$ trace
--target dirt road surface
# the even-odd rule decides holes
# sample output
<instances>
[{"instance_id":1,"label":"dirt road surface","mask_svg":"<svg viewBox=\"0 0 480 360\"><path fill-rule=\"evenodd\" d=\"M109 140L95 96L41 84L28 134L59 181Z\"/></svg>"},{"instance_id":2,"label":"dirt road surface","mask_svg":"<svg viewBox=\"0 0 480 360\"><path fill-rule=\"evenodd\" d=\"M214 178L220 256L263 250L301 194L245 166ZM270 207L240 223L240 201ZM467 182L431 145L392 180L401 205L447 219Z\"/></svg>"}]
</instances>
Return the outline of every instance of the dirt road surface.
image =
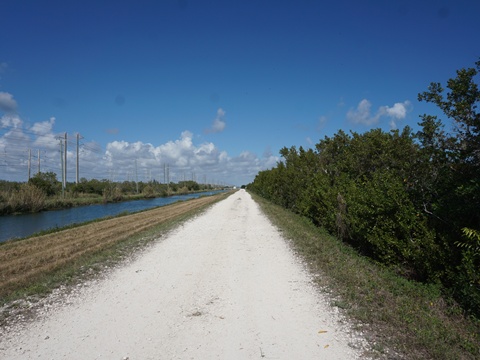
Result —
<instances>
[{"instance_id":1,"label":"dirt road surface","mask_svg":"<svg viewBox=\"0 0 480 360\"><path fill-rule=\"evenodd\" d=\"M65 296L63 303L52 307L36 320L18 329L12 329L0 339L0 359L112 359L116 360L173 359L354 359L361 357L360 349L351 345L362 341L316 289L304 266L295 256L282 236L270 223L247 192L240 190L195 218L188 221L154 244L139 256L102 279L84 286L73 295Z\"/></svg>"}]
</instances>

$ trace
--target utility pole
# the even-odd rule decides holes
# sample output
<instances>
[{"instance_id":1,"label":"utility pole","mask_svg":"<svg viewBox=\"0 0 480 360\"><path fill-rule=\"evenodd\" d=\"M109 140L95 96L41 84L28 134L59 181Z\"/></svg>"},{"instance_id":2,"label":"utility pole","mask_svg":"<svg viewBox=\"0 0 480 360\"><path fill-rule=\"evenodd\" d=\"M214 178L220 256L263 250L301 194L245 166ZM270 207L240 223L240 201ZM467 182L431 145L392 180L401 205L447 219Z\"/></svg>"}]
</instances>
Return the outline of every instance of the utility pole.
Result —
<instances>
[{"instance_id":1,"label":"utility pole","mask_svg":"<svg viewBox=\"0 0 480 360\"><path fill-rule=\"evenodd\" d=\"M38 149L38 170L37 174L40 174L40 149Z\"/></svg>"},{"instance_id":2,"label":"utility pole","mask_svg":"<svg viewBox=\"0 0 480 360\"><path fill-rule=\"evenodd\" d=\"M62 177L62 197L64 197L65 188L64 183L65 185L64 178L65 174L64 170L63 153L63 143L61 138L59 138L60 146L60 158Z\"/></svg>"}]
</instances>

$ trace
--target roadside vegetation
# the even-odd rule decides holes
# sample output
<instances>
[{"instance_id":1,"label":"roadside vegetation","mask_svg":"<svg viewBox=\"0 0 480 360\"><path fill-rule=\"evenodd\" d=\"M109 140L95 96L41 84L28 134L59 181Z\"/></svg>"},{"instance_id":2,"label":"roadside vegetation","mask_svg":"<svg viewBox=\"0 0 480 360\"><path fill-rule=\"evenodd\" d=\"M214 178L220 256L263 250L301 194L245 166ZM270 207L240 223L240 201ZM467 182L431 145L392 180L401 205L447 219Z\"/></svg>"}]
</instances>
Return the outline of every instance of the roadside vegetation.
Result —
<instances>
[{"instance_id":1,"label":"roadside vegetation","mask_svg":"<svg viewBox=\"0 0 480 360\"><path fill-rule=\"evenodd\" d=\"M319 275L314 278L322 291L327 293L331 300L331 305L339 308L352 320L355 327L366 335L370 347L367 354L375 358L400 359L433 359L437 360L478 359L480 355L480 322L474 318L466 316L460 306L442 295L441 286L437 284L426 284L406 279L388 268L360 254L354 249L301 215L296 214L257 195L252 193L254 199L270 219L291 243L296 252L304 259L313 273Z\"/></svg>"},{"instance_id":2,"label":"roadside vegetation","mask_svg":"<svg viewBox=\"0 0 480 360\"><path fill-rule=\"evenodd\" d=\"M248 189L266 199L306 218L309 222L333 235L350 248L387 271L392 280L402 285L403 290L391 290L396 297L418 299L418 304L401 301L397 307L391 298L383 280L373 277L363 285L379 291L367 292L378 308L393 306L397 315L414 329L420 321L410 312L423 313L425 317L432 316L433 309L449 320L449 312L457 314L458 324L478 324L480 316L480 114L477 109L480 99L478 83L480 60L474 68L458 70L456 77L448 80L445 88L439 83L432 83L426 91L418 95L418 99L436 105L450 122L447 129L438 117L425 114L420 117L421 130L414 134L410 128L385 132L377 128L362 134L339 132L332 137L325 137L312 149L283 148L280 153L284 159L273 169L260 172ZM479 357L478 345L480 338L477 326L473 342L464 337L449 337L442 340L451 345L457 344ZM311 247L321 249L325 243L324 237L312 240ZM426 327L411 334L420 338L427 337L430 330ZM419 301L418 296L426 292L426 300L434 294L437 301ZM363 268L356 262L353 270L372 272ZM344 300L347 307L350 299L347 295ZM363 286L356 291L365 291ZM457 325L452 327L462 332Z\"/></svg>"},{"instance_id":3,"label":"roadside vegetation","mask_svg":"<svg viewBox=\"0 0 480 360\"><path fill-rule=\"evenodd\" d=\"M43 173L39 172L26 183L4 181L0 179L0 215L15 213L23 213L34 212L100 203L118 202L122 201L171 196L218 189L217 186L200 184L194 181L183 181L176 183L162 184L156 181L151 181L147 183L130 181L120 182L114 182L107 180L88 179L83 178L77 183L67 183L66 189L62 189L62 185L54 172Z\"/></svg>"}]
</instances>

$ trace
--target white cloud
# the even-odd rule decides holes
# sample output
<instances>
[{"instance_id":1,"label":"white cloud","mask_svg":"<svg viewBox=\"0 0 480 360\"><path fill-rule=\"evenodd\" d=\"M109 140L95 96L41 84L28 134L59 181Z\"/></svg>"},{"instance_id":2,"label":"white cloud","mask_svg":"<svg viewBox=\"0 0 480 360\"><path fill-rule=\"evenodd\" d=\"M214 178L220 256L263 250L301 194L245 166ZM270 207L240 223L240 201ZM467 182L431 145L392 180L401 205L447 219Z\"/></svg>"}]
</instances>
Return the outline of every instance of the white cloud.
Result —
<instances>
[{"instance_id":1,"label":"white cloud","mask_svg":"<svg viewBox=\"0 0 480 360\"><path fill-rule=\"evenodd\" d=\"M356 109L352 109L347 112L347 118L352 122L356 124L362 124L367 126L372 125L378 123L380 116L378 113L374 116L372 116L371 111L371 103L367 99L363 99L358 105Z\"/></svg>"},{"instance_id":2,"label":"white cloud","mask_svg":"<svg viewBox=\"0 0 480 360\"><path fill-rule=\"evenodd\" d=\"M251 182L259 171L271 168L276 165L278 158L267 151L261 158L247 150L236 156L232 156L211 142L196 143L194 134L189 131L183 131L177 139L156 145L139 141L131 142L120 140L109 142L103 150L99 143L83 139L80 145L80 155L79 159L80 177L122 181L131 180L148 181L154 179L163 183L165 165L169 167L170 180L175 182L193 179L200 183L205 182L241 185ZM1 131L0 136L0 165L2 165L2 179L14 181L27 181L29 157L32 168L32 176L37 170L37 163L40 156L42 172L54 171L61 180L60 139L54 129L56 124L55 117L26 126L18 114L6 114L0 118ZM75 180L76 156L75 142L69 141L67 156L67 178L70 183ZM75 135L67 133L69 140L75 139ZM218 116L224 116L223 110L219 109Z\"/></svg>"},{"instance_id":3,"label":"white cloud","mask_svg":"<svg viewBox=\"0 0 480 360\"><path fill-rule=\"evenodd\" d=\"M259 171L275 166L279 158L266 153L261 159L251 152L246 151L237 156L232 157L225 151L220 150L214 143L210 142L195 144L193 134L188 131L183 131L178 140L173 140L157 146L147 143L138 142L132 143L124 141L116 141L108 143L103 161L107 169L116 169L116 181L123 181L128 177L132 178L132 173L143 174L147 173L153 178L163 182L164 174L164 166L168 164L171 181L176 182L185 179L194 179L199 182L221 182L239 185L251 182ZM149 180L142 175L139 180Z\"/></svg>"},{"instance_id":4,"label":"white cloud","mask_svg":"<svg viewBox=\"0 0 480 360\"><path fill-rule=\"evenodd\" d=\"M42 147L50 149L59 149L59 142L58 135L53 132L53 127L55 123L55 117L51 117L49 120L35 123L29 130L31 132L36 135L32 145L33 148L42 148Z\"/></svg>"},{"instance_id":5,"label":"white cloud","mask_svg":"<svg viewBox=\"0 0 480 360\"><path fill-rule=\"evenodd\" d=\"M226 112L221 108L217 109L217 113L216 117L213 122L211 128L206 131L208 133L217 133L222 132L225 128L226 127L225 116Z\"/></svg>"},{"instance_id":6,"label":"white cloud","mask_svg":"<svg viewBox=\"0 0 480 360\"><path fill-rule=\"evenodd\" d=\"M42 172L52 171L60 174L60 144L56 134L53 133L53 127L55 123L55 117L45 121L35 123L29 127L25 127L24 123L20 117L16 114L6 114L0 120L1 127L5 132L0 135L0 165L2 165L2 179L14 181L26 181L28 176L28 164L30 163L32 176L38 171L38 162L40 158L40 168ZM75 158L70 148L67 156L69 160Z\"/></svg>"},{"instance_id":7,"label":"white cloud","mask_svg":"<svg viewBox=\"0 0 480 360\"><path fill-rule=\"evenodd\" d=\"M401 119L405 118L407 111L407 106L409 105L409 101L404 102L406 103L395 103L393 107L389 108L389 106L385 107L385 112L390 116L397 119Z\"/></svg>"},{"instance_id":8,"label":"white cloud","mask_svg":"<svg viewBox=\"0 0 480 360\"><path fill-rule=\"evenodd\" d=\"M18 142L23 142L28 146L29 142L30 144L30 139L24 132L20 127L14 126L15 127L11 127L9 131L5 132L0 139L0 146L3 145L5 149L9 149L10 151L9 146L10 146L14 147L13 144L14 145ZM16 150L19 146L15 146ZM18 120L18 117L17 119L14 120Z\"/></svg>"},{"instance_id":9,"label":"white cloud","mask_svg":"<svg viewBox=\"0 0 480 360\"><path fill-rule=\"evenodd\" d=\"M199 145L195 145L192 140L193 134L185 130L181 135L180 139L156 146L148 143L137 142L131 143L124 141L115 141L108 144L106 152L106 158L111 166L131 167L137 158L137 165L144 166L153 166L159 169L166 164L181 172L193 169L199 169L221 163L224 158L224 154L217 149L213 143L204 143Z\"/></svg>"},{"instance_id":10,"label":"white cloud","mask_svg":"<svg viewBox=\"0 0 480 360\"><path fill-rule=\"evenodd\" d=\"M56 120L55 117L51 117L50 119L42 122L38 122L33 125L30 129L30 131L31 131L38 135L43 135L51 133Z\"/></svg>"},{"instance_id":11,"label":"white cloud","mask_svg":"<svg viewBox=\"0 0 480 360\"><path fill-rule=\"evenodd\" d=\"M13 97L14 96L7 92L0 92L0 110L9 113L15 112L17 108L17 104Z\"/></svg>"},{"instance_id":12,"label":"white cloud","mask_svg":"<svg viewBox=\"0 0 480 360\"><path fill-rule=\"evenodd\" d=\"M393 130L397 128L397 121L405 119L406 116L411 107L411 102L407 100L402 103L396 103L391 107L385 106L378 110L387 116L390 117L390 126Z\"/></svg>"},{"instance_id":13,"label":"white cloud","mask_svg":"<svg viewBox=\"0 0 480 360\"><path fill-rule=\"evenodd\" d=\"M411 103L407 100L402 103L395 103L392 107L386 106L382 106L377 110L375 114L372 114L371 109L372 105L367 99L363 99L358 105L356 109L349 110L346 118L355 124L361 124L367 126L378 124L382 117L386 117L390 119L389 124L391 128L396 128L398 120L403 120L406 116L411 107Z\"/></svg>"},{"instance_id":14,"label":"white cloud","mask_svg":"<svg viewBox=\"0 0 480 360\"><path fill-rule=\"evenodd\" d=\"M20 127L23 123L23 122L18 115L13 115L7 114L1 117L0 119L0 123L2 128L6 128L11 127L15 128Z\"/></svg>"}]
</instances>

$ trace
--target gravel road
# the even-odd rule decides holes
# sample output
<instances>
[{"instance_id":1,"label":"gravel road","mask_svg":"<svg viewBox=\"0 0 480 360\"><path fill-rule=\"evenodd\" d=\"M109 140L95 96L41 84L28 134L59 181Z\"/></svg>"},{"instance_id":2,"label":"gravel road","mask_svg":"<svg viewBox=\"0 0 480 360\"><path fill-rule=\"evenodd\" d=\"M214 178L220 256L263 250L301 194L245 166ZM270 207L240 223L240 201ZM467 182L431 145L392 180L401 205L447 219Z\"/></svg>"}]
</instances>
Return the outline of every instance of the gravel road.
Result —
<instances>
[{"instance_id":1,"label":"gravel road","mask_svg":"<svg viewBox=\"0 0 480 360\"><path fill-rule=\"evenodd\" d=\"M18 329L12 329L0 339L0 359L141 359L356 359L361 357L361 350L351 344L358 344L362 340L350 330L348 325L315 287L304 266L295 256L282 236L263 214L247 192L240 190L212 207L201 215L185 223L130 262L108 274L104 279L84 285L72 295L66 295L62 303L52 307L36 320Z\"/></svg>"}]
</instances>

